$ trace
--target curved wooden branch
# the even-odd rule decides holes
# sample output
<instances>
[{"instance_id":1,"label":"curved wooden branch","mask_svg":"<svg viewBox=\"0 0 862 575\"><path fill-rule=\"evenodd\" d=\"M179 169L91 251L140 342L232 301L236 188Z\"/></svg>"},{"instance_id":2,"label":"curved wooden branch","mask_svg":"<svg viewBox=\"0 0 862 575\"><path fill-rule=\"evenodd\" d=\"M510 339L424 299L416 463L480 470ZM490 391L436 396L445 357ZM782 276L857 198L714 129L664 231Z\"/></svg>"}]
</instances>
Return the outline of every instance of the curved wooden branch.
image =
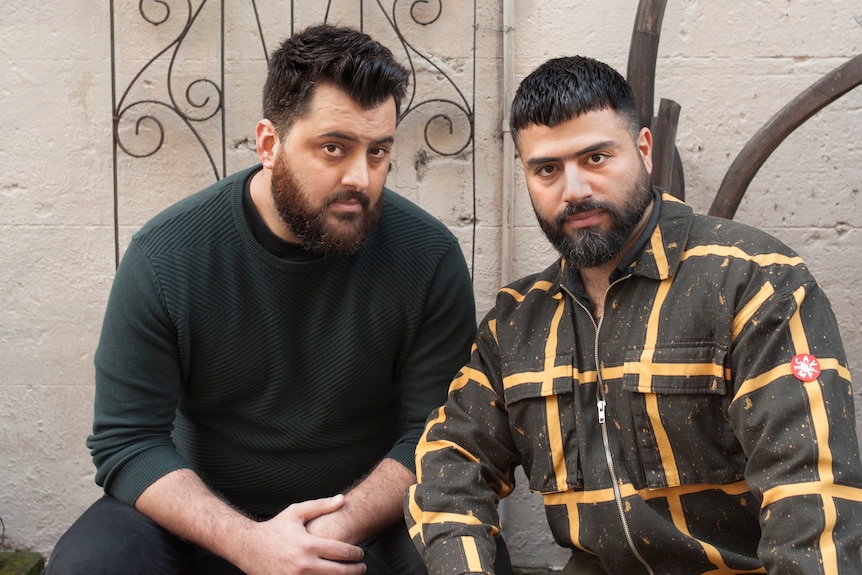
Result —
<instances>
[{"instance_id":1,"label":"curved wooden branch","mask_svg":"<svg viewBox=\"0 0 862 575\"><path fill-rule=\"evenodd\" d=\"M684 201L685 199L685 180L683 167L681 159L677 149L675 149L673 168L672 186L670 191L672 195Z\"/></svg>"},{"instance_id":2,"label":"curved wooden branch","mask_svg":"<svg viewBox=\"0 0 862 575\"><path fill-rule=\"evenodd\" d=\"M678 156L675 144L680 109L680 105L674 101L662 98L659 107L659 112L653 123L653 130L654 142L652 154L652 169L651 180L653 184L671 193L680 200L684 200L684 190L675 187L674 176L675 160Z\"/></svg>"},{"instance_id":3,"label":"curved wooden branch","mask_svg":"<svg viewBox=\"0 0 862 575\"><path fill-rule=\"evenodd\" d=\"M729 168L720 186L709 211L710 215L731 219L733 218L747 188L760 168L771 154L790 133L821 109L854 88L862 84L862 54L859 54L823 77L801 93L764 124L742 149Z\"/></svg>"},{"instance_id":4,"label":"curved wooden branch","mask_svg":"<svg viewBox=\"0 0 862 575\"><path fill-rule=\"evenodd\" d=\"M662 22L666 5L666 0L640 0L631 39L628 60L627 79L633 89L638 107L638 111L642 126L650 127L653 115L656 62Z\"/></svg>"}]
</instances>

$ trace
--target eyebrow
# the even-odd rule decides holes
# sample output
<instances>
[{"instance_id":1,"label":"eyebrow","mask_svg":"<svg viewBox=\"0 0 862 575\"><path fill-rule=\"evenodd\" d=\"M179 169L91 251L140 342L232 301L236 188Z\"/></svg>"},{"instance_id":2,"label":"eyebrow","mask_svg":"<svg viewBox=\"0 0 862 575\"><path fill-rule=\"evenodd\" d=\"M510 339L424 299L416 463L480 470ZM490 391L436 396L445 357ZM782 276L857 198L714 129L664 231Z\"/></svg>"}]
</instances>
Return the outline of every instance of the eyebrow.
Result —
<instances>
[{"instance_id":1,"label":"eyebrow","mask_svg":"<svg viewBox=\"0 0 862 575\"><path fill-rule=\"evenodd\" d=\"M566 156L560 157L554 156L538 157L529 159L526 163L527 168L532 168L540 165L562 161L566 161L590 154L602 149L612 148L617 146L617 142L613 140L606 140L591 145Z\"/></svg>"},{"instance_id":2,"label":"eyebrow","mask_svg":"<svg viewBox=\"0 0 862 575\"><path fill-rule=\"evenodd\" d=\"M337 131L332 131L319 134L318 138L334 138L353 142L357 142L359 139L355 135ZM372 144L377 144L394 143L394 136L385 136L385 137L372 141Z\"/></svg>"}]
</instances>

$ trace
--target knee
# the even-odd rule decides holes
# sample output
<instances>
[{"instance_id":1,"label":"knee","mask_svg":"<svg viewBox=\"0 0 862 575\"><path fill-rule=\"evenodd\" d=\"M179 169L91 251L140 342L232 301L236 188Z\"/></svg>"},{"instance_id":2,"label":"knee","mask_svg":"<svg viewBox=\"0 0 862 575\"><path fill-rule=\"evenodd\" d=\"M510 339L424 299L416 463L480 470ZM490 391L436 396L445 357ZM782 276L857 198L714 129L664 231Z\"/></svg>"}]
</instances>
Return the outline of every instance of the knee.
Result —
<instances>
[{"instance_id":1,"label":"knee","mask_svg":"<svg viewBox=\"0 0 862 575\"><path fill-rule=\"evenodd\" d=\"M90 507L69 529L58 541L46 565L43 575L110 575L120 572L130 575L139 573L143 575L164 572L180 572L185 562L189 561L189 545L174 537L128 505L109 498L103 498Z\"/></svg>"}]
</instances>

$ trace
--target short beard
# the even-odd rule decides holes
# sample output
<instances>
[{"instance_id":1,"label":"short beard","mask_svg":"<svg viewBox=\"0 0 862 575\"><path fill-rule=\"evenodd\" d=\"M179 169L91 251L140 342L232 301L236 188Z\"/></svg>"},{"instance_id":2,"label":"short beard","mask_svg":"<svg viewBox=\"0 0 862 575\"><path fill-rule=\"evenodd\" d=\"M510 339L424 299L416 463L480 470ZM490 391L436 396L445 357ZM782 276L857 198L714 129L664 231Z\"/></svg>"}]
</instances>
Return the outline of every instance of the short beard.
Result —
<instances>
[{"instance_id":1,"label":"short beard","mask_svg":"<svg viewBox=\"0 0 862 575\"><path fill-rule=\"evenodd\" d=\"M337 192L325 198L320 208L313 206L302 191L301 186L282 152L276 158L272 170L271 189L276 209L281 219L299 240L301 246L312 253L328 255L348 255L356 252L378 221L383 200L383 193L372 206L366 193L350 190ZM328 223L327 218L328 208L332 203L344 200L358 201L362 207L361 212L338 214L341 226Z\"/></svg>"},{"instance_id":2,"label":"short beard","mask_svg":"<svg viewBox=\"0 0 862 575\"><path fill-rule=\"evenodd\" d=\"M566 260L570 270L596 267L611 261L620 254L631 237L653 199L653 195L649 173L643 168L641 174L632 186L627 202L620 207L604 202L587 201L579 204L570 204L551 221L538 217L540 227L554 246ZM594 210L606 210L612 215L611 229L604 231L596 228L577 230L568 235L565 231L565 219L571 216Z\"/></svg>"}]
</instances>

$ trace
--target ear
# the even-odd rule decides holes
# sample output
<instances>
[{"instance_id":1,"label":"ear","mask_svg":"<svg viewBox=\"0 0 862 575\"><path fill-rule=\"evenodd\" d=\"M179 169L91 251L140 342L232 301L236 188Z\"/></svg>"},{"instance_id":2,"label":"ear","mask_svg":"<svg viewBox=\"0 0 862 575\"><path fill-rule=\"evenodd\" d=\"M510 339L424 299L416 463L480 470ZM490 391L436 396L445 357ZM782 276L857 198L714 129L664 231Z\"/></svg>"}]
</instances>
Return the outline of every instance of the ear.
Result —
<instances>
[{"instance_id":1,"label":"ear","mask_svg":"<svg viewBox=\"0 0 862 575\"><path fill-rule=\"evenodd\" d=\"M652 173L652 152L653 140L651 132L648 128L644 127L640 131L637 141L637 146L641 156L644 165L648 173Z\"/></svg>"},{"instance_id":2,"label":"ear","mask_svg":"<svg viewBox=\"0 0 862 575\"><path fill-rule=\"evenodd\" d=\"M273 123L267 119L261 119L257 125L256 130L256 148L259 159L264 168L271 169L277 156L280 145L280 141L278 133Z\"/></svg>"}]
</instances>

